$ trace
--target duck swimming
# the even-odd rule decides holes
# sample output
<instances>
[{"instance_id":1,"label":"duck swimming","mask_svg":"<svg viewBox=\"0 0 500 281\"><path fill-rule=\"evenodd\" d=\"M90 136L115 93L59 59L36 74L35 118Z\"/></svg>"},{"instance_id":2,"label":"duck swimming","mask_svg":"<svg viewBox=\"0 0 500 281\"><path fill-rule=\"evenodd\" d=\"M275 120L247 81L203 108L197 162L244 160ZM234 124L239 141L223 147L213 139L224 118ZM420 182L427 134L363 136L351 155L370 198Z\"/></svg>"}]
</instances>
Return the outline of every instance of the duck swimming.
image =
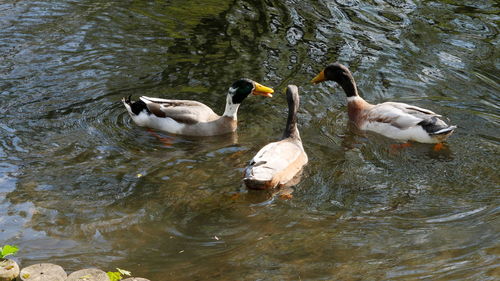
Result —
<instances>
[{"instance_id":1,"label":"duck swimming","mask_svg":"<svg viewBox=\"0 0 500 281\"><path fill-rule=\"evenodd\" d=\"M131 97L123 98L122 101L133 121L140 126L159 130L174 134L190 136L211 136L224 134L234 132L237 127L237 112L240 105L245 98L250 94L271 97L274 90L249 79L243 78L233 83L228 91L225 110L222 116L217 115L211 108L200 102L191 100L178 100L155 98L143 96L137 101L131 101Z\"/></svg>"},{"instance_id":2,"label":"duck swimming","mask_svg":"<svg viewBox=\"0 0 500 281\"><path fill-rule=\"evenodd\" d=\"M358 95L358 91L353 77L348 68L339 63L335 63L328 66L312 79L312 83L318 83L329 80L337 82L343 88L347 98L349 119L360 129L375 132L390 138L405 141L414 141L424 143L437 143L436 150L440 149L443 141L447 139L457 127L448 125L440 119L441 115L435 113L429 110L408 104L395 102L386 102L378 104L370 104Z\"/></svg>"},{"instance_id":3,"label":"duck swimming","mask_svg":"<svg viewBox=\"0 0 500 281\"><path fill-rule=\"evenodd\" d=\"M253 189L264 189L284 185L292 180L301 170L304 165L308 162L308 158L303 148L299 132L297 126L297 113L299 106L299 98L297 85L289 85L286 92L288 105L289 109L287 123L281 140L277 142L273 142L266 145L256 154L245 169L244 182L247 187Z\"/></svg>"}]
</instances>

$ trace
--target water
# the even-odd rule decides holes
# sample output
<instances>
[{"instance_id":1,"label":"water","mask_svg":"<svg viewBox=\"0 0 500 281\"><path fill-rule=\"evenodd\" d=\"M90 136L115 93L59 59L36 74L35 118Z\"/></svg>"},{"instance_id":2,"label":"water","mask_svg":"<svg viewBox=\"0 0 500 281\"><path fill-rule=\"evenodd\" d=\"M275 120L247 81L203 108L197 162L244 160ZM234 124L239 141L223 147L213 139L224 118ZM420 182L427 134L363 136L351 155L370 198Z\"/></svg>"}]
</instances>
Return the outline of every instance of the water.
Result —
<instances>
[{"instance_id":1,"label":"water","mask_svg":"<svg viewBox=\"0 0 500 281\"><path fill-rule=\"evenodd\" d=\"M119 267L154 280L498 280L499 234L499 100L499 4L495 1L413 1L409 0L341 1L134 1L6 1L0 6L0 241L21 246L17 259L23 265L49 261L60 264L69 272L94 265L107 271ZM394 142L376 135L355 133L347 125L346 102L341 88L331 82L313 86L309 82L328 62L339 61L350 66L362 95L370 102L396 101L407 102L439 112L459 127L442 151L434 152L431 145L417 144L400 152L389 149ZM240 108L237 134L210 138L186 138L146 130L133 124L119 100L126 95L200 100L222 114L227 87L239 77L249 77L280 92L271 99L251 96ZM246 191L241 182L244 165L262 146L281 137L286 117L286 101L281 90L290 82L300 86L302 104L299 115L301 135L310 160L300 184L294 187L293 198L286 200L267 192Z\"/></svg>"}]
</instances>

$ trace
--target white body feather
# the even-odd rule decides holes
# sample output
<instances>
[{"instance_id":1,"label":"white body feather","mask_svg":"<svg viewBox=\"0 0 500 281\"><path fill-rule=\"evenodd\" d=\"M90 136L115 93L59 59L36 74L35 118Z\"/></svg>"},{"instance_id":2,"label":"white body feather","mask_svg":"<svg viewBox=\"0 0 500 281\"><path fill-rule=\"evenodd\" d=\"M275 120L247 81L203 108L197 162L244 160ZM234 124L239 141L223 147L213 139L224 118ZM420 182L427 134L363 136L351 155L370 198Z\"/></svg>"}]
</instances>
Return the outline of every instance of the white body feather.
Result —
<instances>
[{"instance_id":1,"label":"white body feather","mask_svg":"<svg viewBox=\"0 0 500 281\"><path fill-rule=\"evenodd\" d=\"M128 112L135 124L139 126L144 127L165 131L170 133L177 134L181 133L185 126L184 124L180 123L169 117L165 117L161 118L156 116L153 114L149 114L144 111L141 112L137 115L134 114L128 104L124 102L124 104Z\"/></svg>"},{"instance_id":2,"label":"white body feather","mask_svg":"<svg viewBox=\"0 0 500 281\"><path fill-rule=\"evenodd\" d=\"M363 109L360 114L358 125L361 130L365 130L375 132L390 138L405 141L414 141L424 143L438 143L451 134L455 126L450 126L447 128L437 131L432 134L428 132L419 124L423 121L434 117L438 118L442 116L429 110L419 107L403 103L393 102L389 102L373 105L366 103L361 97L357 96L348 98L348 102L362 104ZM448 126L440 119L436 121L444 126ZM448 132L449 134L439 135Z\"/></svg>"},{"instance_id":3,"label":"white body feather","mask_svg":"<svg viewBox=\"0 0 500 281\"><path fill-rule=\"evenodd\" d=\"M375 105L365 113L367 118L367 122L363 123L360 129L376 132L390 138L406 141L408 140L426 143L435 143L438 141L429 134L419 123L430 116L440 117L440 115L428 110L418 107L409 105L404 103L387 102ZM390 120L388 123L372 121L377 119ZM414 109L413 114L410 113L408 108ZM421 113L416 115L415 112Z\"/></svg>"},{"instance_id":4,"label":"white body feather","mask_svg":"<svg viewBox=\"0 0 500 281\"><path fill-rule=\"evenodd\" d=\"M174 134L181 134L182 130L184 129L185 125L169 117L159 118L152 114L147 114L146 112L142 112L138 115L131 116L133 120L138 126L150 128L167 132Z\"/></svg>"},{"instance_id":5,"label":"white body feather","mask_svg":"<svg viewBox=\"0 0 500 281\"><path fill-rule=\"evenodd\" d=\"M434 143L439 142L434 138L433 138L420 126L412 126L405 129L401 129L394 126L388 123L374 122L367 122L362 125L361 129L378 133L387 137L399 140L405 141L409 140L424 143Z\"/></svg>"},{"instance_id":6,"label":"white body feather","mask_svg":"<svg viewBox=\"0 0 500 281\"><path fill-rule=\"evenodd\" d=\"M306 164L308 160L301 143L293 142L286 139L282 141L270 143L263 147L254 157L250 162L245 171L245 179L253 180L263 182L270 181L277 175L292 167L293 171L290 171L288 176L281 177L279 181L275 184L284 184L292 179L295 174ZM298 158L303 157L302 160ZM298 161L302 163L295 163Z\"/></svg>"}]
</instances>

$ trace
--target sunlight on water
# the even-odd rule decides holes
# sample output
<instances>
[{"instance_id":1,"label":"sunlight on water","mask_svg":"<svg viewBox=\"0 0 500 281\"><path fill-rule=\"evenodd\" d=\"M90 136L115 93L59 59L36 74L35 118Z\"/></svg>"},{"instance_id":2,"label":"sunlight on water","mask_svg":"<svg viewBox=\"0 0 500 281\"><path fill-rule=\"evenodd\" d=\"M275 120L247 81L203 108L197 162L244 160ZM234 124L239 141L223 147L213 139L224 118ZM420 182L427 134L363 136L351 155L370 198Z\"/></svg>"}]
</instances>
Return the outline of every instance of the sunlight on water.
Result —
<instances>
[{"instance_id":1,"label":"sunlight on water","mask_svg":"<svg viewBox=\"0 0 500 281\"><path fill-rule=\"evenodd\" d=\"M364 1L349 0L323 1L109 1L7 1L0 4L0 188L0 241L21 246L17 259L23 265L47 261L60 264L69 272L93 266L108 270L119 267L153 280L497 280L500 276L498 268L499 113L498 4L494 1L420 1L404 0ZM373 134L357 133L347 125L346 98L341 88L332 82L313 85L308 82L327 64L336 60L350 67L362 96L371 102L398 101L414 104L440 113L459 128L439 153L426 144L415 144L401 151L390 150L395 142ZM134 125L120 101L125 95L199 100L222 114L228 87L239 77L248 77L276 89L274 98L249 97L238 111L239 127L237 133L219 137L190 138L149 131ZM299 127L309 162L298 185L294 186L291 200L269 191L247 191L242 184L243 168L262 146L281 137L286 119L287 105L282 89L289 83L298 84L301 95Z\"/></svg>"}]
</instances>

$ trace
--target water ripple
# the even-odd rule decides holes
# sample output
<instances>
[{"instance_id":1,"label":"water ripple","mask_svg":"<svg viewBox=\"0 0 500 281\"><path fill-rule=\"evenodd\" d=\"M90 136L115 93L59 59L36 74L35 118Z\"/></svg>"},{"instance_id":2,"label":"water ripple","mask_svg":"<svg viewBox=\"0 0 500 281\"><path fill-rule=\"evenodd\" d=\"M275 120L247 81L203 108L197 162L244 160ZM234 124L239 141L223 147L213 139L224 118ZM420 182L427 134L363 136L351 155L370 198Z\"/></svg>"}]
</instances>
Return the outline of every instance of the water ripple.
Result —
<instances>
[{"instance_id":1,"label":"water ripple","mask_svg":"<svg viewBox=\"0 0 500 281\"><path fill-rule=\"evenodd\" d=\"M469 211L456 214L448 215L444 217L435 218L431 219L427 219L426 222L431 223L437 223L450 222L460 220L467 219L467 217L474 215L483 211L488 208L484 207L482 207L477 209Z\"/></svg>"},{"instance_id":2,"label":"water ripple","mask_svg":"<svg viewBox=\"0 0 500 281\"><path fill-rule=\"evenodd\" d=\"M410 0L264 1L168 1L64 1L56 2L30 1L0 3L0 141L0 187L1 199L0 239L24 248L23 263L54 261L76 271L83 264L99 263L108 268L124 267L153 280L164 280L166 275L178 280L270 279L296 280L363 279L394 279L493 280L496 276L498 235L494 226L498 215L497 201L498 109L497 14L495 1L414 1ZM375 135L358 132L348 126L345 95L335 82L312 85L308 82L328 63L339 61L349 66L364 97L371 102L396 101L407 102L436 111L460 127L440 152L427 144L415 144L405 150L393 150L394 141ZM275 88L277 94L271 99L248 98L240 108L238 133L211 138L189 138L149 130L134 125L120 101L121 97L147 95L158 97L200 100L222 114L227 87L238 77L248 77ZM288 201L273 193L247 191L241 183L242 172L249 159L265 144L280 138L286 117L286 100L280 90L289 83L299 84L301 95L299 127L310 161ZM148 260L137 266L138 256L148 256Z\"/></svg>"}]
</instances>

